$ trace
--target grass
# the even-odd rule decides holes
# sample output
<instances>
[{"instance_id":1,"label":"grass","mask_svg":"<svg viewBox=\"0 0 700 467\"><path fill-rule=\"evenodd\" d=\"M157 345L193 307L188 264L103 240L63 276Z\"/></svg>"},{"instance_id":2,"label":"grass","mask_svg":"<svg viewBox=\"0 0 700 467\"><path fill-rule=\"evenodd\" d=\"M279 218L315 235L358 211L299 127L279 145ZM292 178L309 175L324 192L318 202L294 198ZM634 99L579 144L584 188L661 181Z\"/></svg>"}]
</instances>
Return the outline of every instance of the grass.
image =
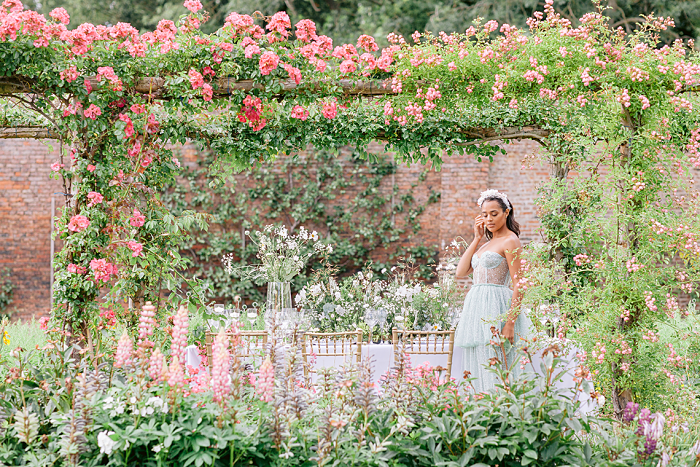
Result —
<instances>
[{"instance_id":1,"label":"grass","mask_svg":"<svg viewBox=\"0 0 700 467\"><path fill-rule=\"evenodd\" d=\"M18 347L21 347L28 350L37 348L36 346L43 347L46 343L46 339L43 331L40 329L38 321L33 319L25 321L18 321L6 324L5 329L9 338L9 344L0 343L0 356L7 357L12 350ZM1 329L3 324L0 324Z\"/></svg>"}]
</instances>

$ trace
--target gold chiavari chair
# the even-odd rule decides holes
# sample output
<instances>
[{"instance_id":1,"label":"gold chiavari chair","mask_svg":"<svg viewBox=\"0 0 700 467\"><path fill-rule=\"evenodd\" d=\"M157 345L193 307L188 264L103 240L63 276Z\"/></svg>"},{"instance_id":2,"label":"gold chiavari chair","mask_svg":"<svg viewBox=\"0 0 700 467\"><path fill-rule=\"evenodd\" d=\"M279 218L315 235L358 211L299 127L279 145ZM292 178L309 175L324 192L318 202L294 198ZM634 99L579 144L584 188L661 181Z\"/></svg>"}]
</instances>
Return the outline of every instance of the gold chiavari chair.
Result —
<instances>
[{"instance_id":1,"label":"gold chiavari chair","mask_svg":"<svg viewBox=\"0 0 700 467\"><path fill-rule=\"evenodd\" d=\"M240 339L240 343L235 349L231 349L231 354L235 351L238 357L242 359L253 359L258 358L261 362L264 357L268 340L268 332L265 330L257 331L239 331L238 335ZM205 337L207 357L207 361L211 366L212 358L212 346L216 333L206 332ZM227 334L231 342L234 336L234 333L229 331Z\"/></svg>"},{"instance_id":2,"label":"gold chiavari chair","mask_svg":"<svg viewBox=\"0 0 700 467\"><path fill-rule=\"evenodd\" d=\"M403 344L403 350L406 354L443 355L447 355L447 362L446 375L448 379L451 374L452 362L454 346L454 329L447 331L398 330L397 328L392 328L392 340L395 356L401 341Z\"/></svg>"},{"instance_id":3,"label":"gold chiavari chair","mask_svg":"<svg viewBox=\"0 0 700 467\"><path fill-rule=\"evenodd\" d=\"M350 359L354 358L357 363L361 362L362 352L362 330L332 333L321 333L307 332L303 334L302 352L304 363L304 370L305 376L309 381L310 375L313 371L309 363L309 358L312 354L317 357L338 357L342 356L346 359Z\"/></svg>"}]
</instances>

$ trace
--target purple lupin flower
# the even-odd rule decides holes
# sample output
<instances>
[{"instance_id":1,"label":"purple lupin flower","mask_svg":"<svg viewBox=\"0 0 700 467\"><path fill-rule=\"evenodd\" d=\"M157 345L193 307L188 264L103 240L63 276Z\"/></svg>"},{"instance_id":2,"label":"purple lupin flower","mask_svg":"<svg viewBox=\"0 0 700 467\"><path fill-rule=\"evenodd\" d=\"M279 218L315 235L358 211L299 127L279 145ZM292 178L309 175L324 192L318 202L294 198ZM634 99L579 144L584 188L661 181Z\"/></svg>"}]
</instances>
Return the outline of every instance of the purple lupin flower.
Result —
<instances>
[{"instance_id":1,"label":"purple lupin flower","mask_svg":"<svg viewBox=\"0 0 700 467\"><path fill-rule=\"evenodd\" d=\"M643 408L640 413L638 422L639 424L638 428L636 432L637 435L644 435L645 427L645 423L649 423L651 419L651 413L649 409Z\"/></svg>"},{"instance_id":2,"label":"purple lupin flower","mask_svg":"<svg viewBox=\"0 0 700 467\"><path fill-rule=\"evenodd\" d=\"M639 404L632 402L628 402L624 410L622 420L628 423L633 421L637 414L639 410Z\"/></svg>"}]
</instances>

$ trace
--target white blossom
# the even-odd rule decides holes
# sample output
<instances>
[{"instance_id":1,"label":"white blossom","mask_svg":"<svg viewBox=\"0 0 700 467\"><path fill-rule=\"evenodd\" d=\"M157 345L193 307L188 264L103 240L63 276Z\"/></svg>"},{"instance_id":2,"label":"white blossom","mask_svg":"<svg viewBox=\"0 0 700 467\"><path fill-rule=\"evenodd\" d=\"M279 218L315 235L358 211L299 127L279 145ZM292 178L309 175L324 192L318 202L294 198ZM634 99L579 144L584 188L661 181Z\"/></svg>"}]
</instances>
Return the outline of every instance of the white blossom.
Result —
<instances>
[{"instance_id":1,"label":"white blossom","mask_svg":"<svg viewBox=\"0 0 700 467\"><path fill-rule=\"evenodd\" d=\"M105 454L109 456L113 451L117 443L117 442L113 440L110 436L115 433L112 431L101 431L97 437L98 447L100 447L100 452Z\"/></svg>"}]
</instances>

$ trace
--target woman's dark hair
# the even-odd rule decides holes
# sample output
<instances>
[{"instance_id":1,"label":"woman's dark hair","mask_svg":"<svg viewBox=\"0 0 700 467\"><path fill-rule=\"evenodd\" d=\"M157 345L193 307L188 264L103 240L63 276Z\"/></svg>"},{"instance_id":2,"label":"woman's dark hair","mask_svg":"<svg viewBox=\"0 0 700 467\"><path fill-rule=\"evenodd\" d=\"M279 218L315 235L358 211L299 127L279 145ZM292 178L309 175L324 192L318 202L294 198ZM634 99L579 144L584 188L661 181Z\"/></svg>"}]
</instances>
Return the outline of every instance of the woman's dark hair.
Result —
<instances>
[{"instance_id":1,"label":"woman's dark hair","mask_svg":"<svg viewBox=\"0 0 700 467\"><path fill-rule=\"evenodd\" d=\"M509 199L510 205L510 211L506 219L506 226L509 230L513 232L519 237L520 233L520 227L519 223L515 220L514 215L514 209L513 204ZM497 201L504 213L508 208L502 199L495 197L489 197L484 200L484 203L488 201ZM491 240L493 235L489 230L485 228L485 235L487 240Z\"/></svg>"}]
</instances>

